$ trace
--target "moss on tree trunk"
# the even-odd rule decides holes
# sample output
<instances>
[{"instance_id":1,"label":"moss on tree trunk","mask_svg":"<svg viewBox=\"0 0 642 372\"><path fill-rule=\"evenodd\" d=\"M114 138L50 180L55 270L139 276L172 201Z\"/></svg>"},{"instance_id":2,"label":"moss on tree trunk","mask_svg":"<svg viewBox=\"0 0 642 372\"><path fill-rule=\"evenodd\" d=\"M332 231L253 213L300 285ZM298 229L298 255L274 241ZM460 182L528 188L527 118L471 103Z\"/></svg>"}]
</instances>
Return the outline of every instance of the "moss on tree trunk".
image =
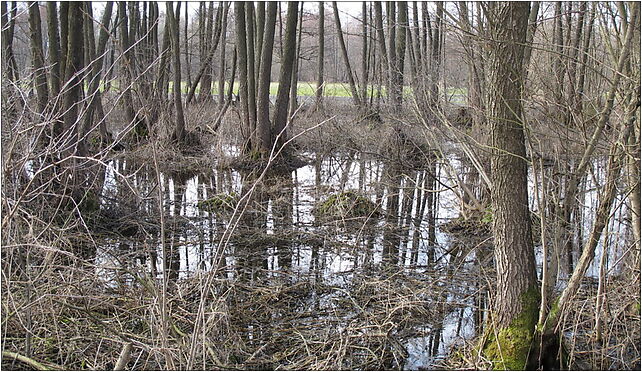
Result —
<instances>
[{"instance_id":1,"label":"moss on tree trunk","mask_svg":"<svg viewBox=\"0 0 642 372\"><path fill-rule=\"evenodd\" d=\"M540 296L537 286L532 288L522 295L522 310L513 320L508 327L496 328L490 328L484 340L482 348L483 354L487 359L493 363L493 369L498 370L517 370L530 369L529 356L531 353L538 316Z\"/></svg>"}]
</instances>

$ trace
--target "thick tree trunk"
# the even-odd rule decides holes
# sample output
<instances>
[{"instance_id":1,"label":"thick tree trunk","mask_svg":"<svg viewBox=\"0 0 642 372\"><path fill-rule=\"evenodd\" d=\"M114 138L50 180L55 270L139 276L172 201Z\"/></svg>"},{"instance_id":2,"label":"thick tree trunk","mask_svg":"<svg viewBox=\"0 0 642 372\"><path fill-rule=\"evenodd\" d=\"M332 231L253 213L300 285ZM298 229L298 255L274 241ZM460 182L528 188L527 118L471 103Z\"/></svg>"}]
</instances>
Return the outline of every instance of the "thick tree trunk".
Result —
<instances>
[{"instance_id":1,"label":"thick tree trunk","mask_svg":"<svg viewBox=\"0 0 642 372\"><path fill-rule=\"evenodd\" d=\"M67 59L65 78L67 87L64 94L64 130L70 132L71 136L70 138L71 142L66 143L67 149L70 153L76 153L81 156L86 155L85 142L80 119L78 113L82 97L83 81L82 76L84 51L83 46L83 2L73 2L69 4L69 11L68 28L69 32L67 52Z\"/></svg>"},{"instance_id":2,"label":"thick tree trunk","mask_svg":"<svg viewBox=\"0 0 642 372\"><path fill-rule=\"evenodd\" d=\"M257 128L257 137L258 141L257 148L265 157L270 153L272 145L271 140L271 126L269 114L269 102L272 63L276 20L276 14L277 6L276 2L270 2L267 6L267 14L264 19L264 27L262 41L261 59L258 83Z\"/></svg>"},{"instance_id":3,"label":"thick tree trunk","mask_svg":"<svg viewBox=\"0 0 642 372\"><path fill-rule=\"evenodd\" d=\"M68 16L69 2L63 0L60 4L59 16L60 34L60 46L61 50L60 59L60 76L62 80L65 76L66 68L66 64L68 41Z\"/></svg>"},{"instance_id":4,"label":"thick tree trunk","mask_svg":"<svg viewBox=\"0 0 642 372\"><path fill-rule=\"evenodd\" d=\"M129 37L128 19L126 11L126 3L120 0L118 6L119 12L120 26L119 30L120 34L122 54L122 76L119 80L119 89L123 91L123 103L125 107L125 118L128 123L134 123L136 115L134 108L131 87L134 77L133 54L131 50L131 45Z\"/></svg>"},{"instance_id":5,"label":"thick tree trunk","mask_svg":"<svg viewBox=\"0 0 642 372\"><path fill-rule=\"evenodd\" d=\"M527 165L522 112L521 94L523 87L523 62L529 11L529 3L494 3L490 32L493 40L499 40L490 45L490 80L489 92L490 118L492 138L491 173L492 180L491 201L493 213L493 231L495 247L495 261L497 273L497 292L495 297L493 324L496 331L490 331L483 350L486 356L497 363L495 367L501 369L523 369L527 367L527 360L537 319L539 302L528 198Z\"/></svg>"},{"instance_id":6,"label":"thick tree trunk","mask_svg":"<svg viewBox=\"0 0 642 372\"><path fill-rule=\"evenodd\" d=\"M58 18L57 3L52 1L53 2L47 2L47 14L48 36L49 63L50 67L50 96L53 97L60 93L61 76L60 71L60 42Z\"/></svg>"},{"instance_id":7,"label":"thick tree trunk","mask_svg":"<svg viewBox=\"0 0 642 372\"><path fill-rule=\"evenodd\" d=\"M173 92L174 102L176 117L175 129L173 133L173 140L177 141L179 144L183 142L185 135L185 124L181 92L181 65L180 50L179 29L178 18L180 15L181 2L177 2L175 13L173 7L172 2L166 2L166 13L171 26L170 36L173 54L174 79Z\"/></svg>"},{"instance_id":8,"label":"thick tree trunk","mask_svg":"<svg viewBox=\"0 0 642 372\"><path fill-rule=\"evenodd\" d=\"M288 7L286 21L285 40L279 80L279 84L276 102L276 110L274 114L273 127L272 133L273 143L277 143L277 148L281 147L288 139L286 128L288 119L289 97L291 82L291 77L293 70L296 51L296 27L298 15L298 2L294 1L288 3Z\"/></svg>"},{"instance_id":9,"label":"thick tree trunk","mask_svg":"<svg viewBox=\"0 0 642 372\"><path fill-rule=\"evenodd\" d=\"M235 17L236 37L236 47L238 58L238 69L239 91L241 118L241 132L246 142L244 149L251 152L252 146L251 141L252 131L250 125L250 120L248 108L248 61L246 36L245 13L245 3L241 2L234 2Z\"/></svg>"}]
</instances>

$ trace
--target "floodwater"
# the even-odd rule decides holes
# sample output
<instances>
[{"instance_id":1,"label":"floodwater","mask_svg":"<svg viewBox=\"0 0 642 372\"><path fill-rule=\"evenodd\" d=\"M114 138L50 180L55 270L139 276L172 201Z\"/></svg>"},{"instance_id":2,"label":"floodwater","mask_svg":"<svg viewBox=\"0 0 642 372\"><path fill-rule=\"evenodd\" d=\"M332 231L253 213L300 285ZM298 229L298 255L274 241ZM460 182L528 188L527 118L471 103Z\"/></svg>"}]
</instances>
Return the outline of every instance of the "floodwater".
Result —
<instances>
[{"instance_id":1,"label":"floodwater","mask_svg":"<svg viewBox=\"0 0 642 372\"><path fill-rule=\"evenodd\" d=\"M140 271L161 279L166 269L168 277L178 281L215 270L218 276L232 283L279 285L303 283L326 289L302 294L303 307L325 315L331 310L345 319L344 327L359 306L349 298L357 282L377 280L393 271L425 282L427 290L416 296L431 316L418 315L403 325L394 325L390 335L403 349L382 368L418 370L436 368L454 346L472 339L485 314L488 284L480 278L492 271L492 251L488 236L462 238L449 234L443 226L460 215L460 196L457 190L466 168L456 155L447 155L422 168L401 170L365 154L320 155L308 152L302 156L310 160L309 164L285 174L268 174L257 180L257 176L231 169L219 169L214 162L209 174L183 175L157 174L151 166L116 160L109 163L106 171L101 208L129 218L136 226L123 226L120 231L133 231L120 238L108 237L101 243L96 255L96 268L110 285L132 285L133 279L127 272ZM360 217L355 216L326 218L316 213L316 207L330 196L345 191L353 191L366 198L382 212ZM589 177L582 210L586 236L597 201L594 179ZM217 195L234 195L240 203L211 212L199 208L199 203ZM322 328L324 315L319 315L317 327ZM609 246L615 256L619 244ZM595 263L588 275L597 275ZM531 209L536 210L536 201L531 199ZM238 151L230 147L229 155Z\"/></svg>"}]
</instances>

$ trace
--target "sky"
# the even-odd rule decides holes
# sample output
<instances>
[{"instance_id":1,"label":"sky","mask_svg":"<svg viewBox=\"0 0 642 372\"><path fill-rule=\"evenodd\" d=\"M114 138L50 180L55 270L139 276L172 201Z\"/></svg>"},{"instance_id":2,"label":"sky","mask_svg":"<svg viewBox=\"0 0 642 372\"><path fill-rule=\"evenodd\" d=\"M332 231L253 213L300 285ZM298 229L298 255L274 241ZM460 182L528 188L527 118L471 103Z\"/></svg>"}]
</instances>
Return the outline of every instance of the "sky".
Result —
<instances>
[{"instance_id":1,"label":"sky","mask_svg":"<svg viewBox=\"0 0 642 372\"><path fill-rule=\"evenodd\" d=\"M359 16L361 12L362 2L358 1L338 1L337 4L339 11L341 20L343 24L353 17ZM306 1L304 4L304 11L312 13L317 13L318 9L318 2ZM190 17L194 16L199 6L199 1L190 1L188 2ZM102 12L106 2L93 2L94 10L94 14L99 16ZM165 7L165 1L158 1L161 13L164 13ZM327 9L331 9L331 2L327 1L325 5ZM287 7L283 6L281 7L284 9Z\"/></svg>"}]
</instances>

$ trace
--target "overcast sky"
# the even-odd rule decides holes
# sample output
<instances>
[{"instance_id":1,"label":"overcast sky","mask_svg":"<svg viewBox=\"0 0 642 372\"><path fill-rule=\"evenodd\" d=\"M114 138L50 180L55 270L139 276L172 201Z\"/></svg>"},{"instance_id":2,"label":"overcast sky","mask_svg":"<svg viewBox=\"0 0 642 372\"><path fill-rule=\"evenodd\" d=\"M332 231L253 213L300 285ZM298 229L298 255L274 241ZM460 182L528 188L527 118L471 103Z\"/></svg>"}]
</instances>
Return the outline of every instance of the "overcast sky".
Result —
<instances>
[{"instance_id":1,"label":"overcast sky","mask_svg":"<svg viewBox=\"0 0 642 372\"><path fill-rule=\"evenodd\" d=\"M361 12L362 2L358 1L341 1L337 2L342 24L344 24L351 18L359 16ZM308 1L304 3L304 11L311 13L317 13L318 9L318 2L312 2ZM105 2L93 2L95 16L98 20L105 6ZM199 1L191 1L186 3L188 3L190 18L194 16L199 6ZM165 1L158 1L159 5L159 9L164 15L165 9ZM330 10L332 6L330 1L325 2L326 9ZM286 8L285 4L281 4L284 11ZM330 22L333 20L326 20L326 22ZM183 4L182 7L186 5Z\"/></svg>"}]
</instances>

